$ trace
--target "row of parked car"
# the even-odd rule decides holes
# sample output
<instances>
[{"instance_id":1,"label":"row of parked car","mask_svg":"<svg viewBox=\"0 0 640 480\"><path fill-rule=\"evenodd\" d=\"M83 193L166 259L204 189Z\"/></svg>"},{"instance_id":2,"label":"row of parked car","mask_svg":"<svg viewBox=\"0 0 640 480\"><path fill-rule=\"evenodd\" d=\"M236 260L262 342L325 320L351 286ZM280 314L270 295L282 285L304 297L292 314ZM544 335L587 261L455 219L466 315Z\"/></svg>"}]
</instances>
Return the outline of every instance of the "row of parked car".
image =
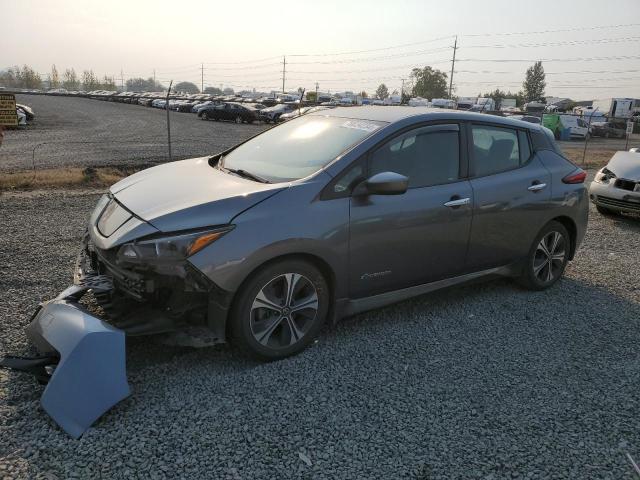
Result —
<instances>
[{"instance_id":1,"label":"row of parked car","mask_svg":"<svg viewBox=\"0 0 640 480\"><path fill-rule=\"evenodd\" d=\"M581 116L568 114L550 114L546 113L541 116L531 115L510 115L511 117L532 123L541 124L552 131L557 140L567 140L574 139L583 140L590 137L598 137L624 139L626 136L626 120L612 118L598 117L597 121L590 121Z\"/></svg>"}]
</instances>

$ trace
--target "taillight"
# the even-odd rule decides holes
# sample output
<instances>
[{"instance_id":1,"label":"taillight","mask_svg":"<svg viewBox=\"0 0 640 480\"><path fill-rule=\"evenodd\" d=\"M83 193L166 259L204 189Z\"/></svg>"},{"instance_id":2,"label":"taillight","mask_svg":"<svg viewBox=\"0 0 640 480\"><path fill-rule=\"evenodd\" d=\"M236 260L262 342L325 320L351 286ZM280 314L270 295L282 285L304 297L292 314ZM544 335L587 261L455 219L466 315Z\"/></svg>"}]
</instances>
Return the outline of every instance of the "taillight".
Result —
<instances>
[{"instance_id":1,"label":"taillight","mask_svg":"<svg viewBox=\"0 0 640 480\"><path fill-rule=\"evenodd\" d=\"M585 179L586 179L587 173L580 168L578 168L562 179L562 182L566 184L577 184L584 183Z\"/></svg>"}]
</instances>

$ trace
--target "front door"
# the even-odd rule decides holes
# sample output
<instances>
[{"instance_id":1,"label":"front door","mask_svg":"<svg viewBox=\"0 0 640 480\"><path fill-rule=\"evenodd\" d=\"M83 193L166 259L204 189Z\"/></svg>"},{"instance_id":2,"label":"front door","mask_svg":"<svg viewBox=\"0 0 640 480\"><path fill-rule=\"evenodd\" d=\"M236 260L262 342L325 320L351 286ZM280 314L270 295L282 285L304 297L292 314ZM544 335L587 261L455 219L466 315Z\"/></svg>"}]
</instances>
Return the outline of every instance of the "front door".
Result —
<instances>
[{"instance_id":1,"label":"front door","mask_svg":"<svg viewBox=\"0 0 640 480\"><path fill-rule=\"evenodd\" d=\"M368 158L368 176L387 171L399 173L409 178L409 187L406 193L399 195L373 195L351 198L350 211L350 246L349 269L351 298L359 298L429 282L457 275L463 271L472 215L472 190L469 182L461 176L461 158L466 150L461 148L460 130L458 124L423 126L396 136L372 152Z\"/></svg>"}]
</instances>

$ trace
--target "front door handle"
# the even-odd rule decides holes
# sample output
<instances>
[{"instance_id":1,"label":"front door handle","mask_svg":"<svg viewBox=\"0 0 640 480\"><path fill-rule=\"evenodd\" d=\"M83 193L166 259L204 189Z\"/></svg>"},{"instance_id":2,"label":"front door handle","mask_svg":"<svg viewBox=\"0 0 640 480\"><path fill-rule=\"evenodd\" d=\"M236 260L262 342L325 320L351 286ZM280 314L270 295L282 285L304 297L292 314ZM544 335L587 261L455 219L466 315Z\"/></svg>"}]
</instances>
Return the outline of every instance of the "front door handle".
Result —
<instances>
[{"instance_id":1,"label":"front door handle","mask_svg":"<svg viewBox=\"0 0 640 480\"><path fill-rule=\"evenodd\" d=\"M454 197L449 201L445 203L444 202L444 206L451 208L454 208L470 204L470 198L456 198Z\"/></svg>"},{"instance_id":2,"label":"front door handle","mask_svg":"<svg viewBox=\"0 0 640 480\"><path fill-rule=\"evenodd\" d=\"M529 191L536 192L546 188L547 184L545 183L534 182L531 186L527 187Z\"/></svg>"}]
</instances>

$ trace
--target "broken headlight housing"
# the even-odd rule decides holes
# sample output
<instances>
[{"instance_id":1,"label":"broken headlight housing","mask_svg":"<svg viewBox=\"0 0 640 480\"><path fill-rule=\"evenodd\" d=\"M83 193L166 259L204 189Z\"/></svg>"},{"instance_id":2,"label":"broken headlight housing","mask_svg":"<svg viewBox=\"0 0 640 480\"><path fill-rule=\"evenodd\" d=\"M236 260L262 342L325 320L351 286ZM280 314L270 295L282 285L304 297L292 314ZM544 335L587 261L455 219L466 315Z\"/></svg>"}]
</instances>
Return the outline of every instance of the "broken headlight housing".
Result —
<instances>
[{"instance_id":1,"label":"broken headlight housing","mask_svg":"<svg viewBox=\"0 0 640 480\"><path fill-rule=\"evenodd\" d=\"M609 184L611 180L616 179L616 175L605 167L604 167L596 173L594 180L595 182L603 184Z\"/></svg>"},{"instance_id":2,"label":"broken headlight housing","mask_svg":"<svg viewBox=\"0 0 640 480\"><path fill-rule=\"evenodd\" d=\"M156 235L124 244L119 249L117 255L118 263L154 263L177 262L184 260L217 240L233 229L232 225L227 227L178 233L160 236Z\"/></svg>"}]
</instances>

